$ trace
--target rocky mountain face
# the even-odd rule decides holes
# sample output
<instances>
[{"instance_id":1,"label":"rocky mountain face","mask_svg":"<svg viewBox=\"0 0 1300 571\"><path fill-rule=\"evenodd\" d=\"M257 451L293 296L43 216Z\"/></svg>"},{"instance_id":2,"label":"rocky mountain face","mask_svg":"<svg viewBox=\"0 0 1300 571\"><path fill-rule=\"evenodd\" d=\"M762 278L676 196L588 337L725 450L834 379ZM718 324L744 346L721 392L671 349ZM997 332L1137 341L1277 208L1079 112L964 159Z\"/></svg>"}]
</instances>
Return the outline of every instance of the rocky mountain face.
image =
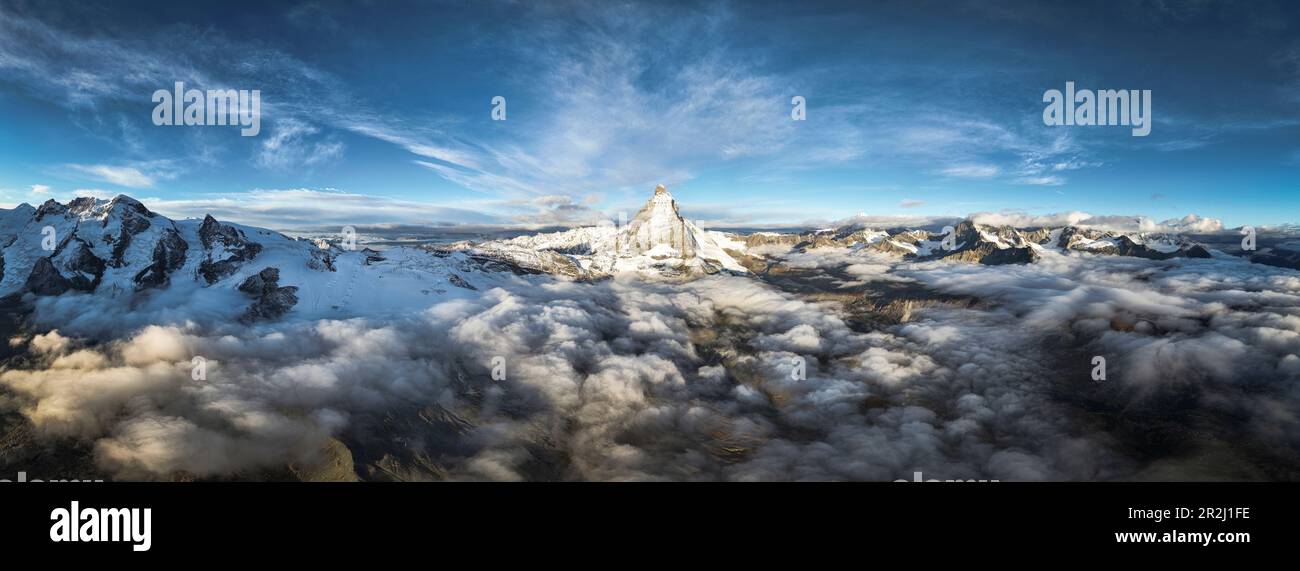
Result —
<instances>
[{"instance_id":1,"label":"rocky mountain face","mask_svg":"<svg viewBox=\"0 0 1300 571\"><path fill-rule=\"evenodd\" d=\"M748 270L734 257L745 245L722 233L706 231L679 214L677 202L663 185L658 185L650 199L622 229L613 225L589 227L476 244L464 243L455 247L479 258L513 266L522 271L536 271L588 279L605 277L621 271L644 271L666 276L687 277L724 271L744 273Z\"/></svg>"},{"instance_id":2,"label":"rocky mountain face","mask_svg":"<svg viewBox=\"0 0 1300 571\"><path fill-rule=\"evenodd\" d=\"M1269 248L1262 248L1245 256L1253 262L1273 266L1300 270L1300 249L1290 249L1279 247L1273 247Z\"/></svg>"},{"instance_id":3,"label":"rocky mountain face","mask_svg":"<svg viewBox=\"0 0 1300 571\"><path fill-rule=\"evenodd\" d=\"M0 297L88 294L126 302L171 288L206 288L225 293L214 303L242 305L230 318L248 322L279 319L293 312L309 317L396 311L427 304L432 296L471 295L488 287L494 273L547 274L593 280L626 271L679 279L721 272L740 274L770 266L772 252L840 248L916 261L937 260L991 265L1033 263L1047 250L1158 259L1182 257L1201 258L1212 256L1207 247L1181 235L1124 233L1080 227L1028 228L982 225L966 219L943 232L904 228L878 229L857 225L813 232L734 234L705 230L680 214L679 205L662 184L626 226L604 225L476 243L465 242L437 248L401 247L383 251L349 251L329 242L294 239L272 231L220 222L214 218L172 220L148 210L142 203L124 195L108 200L81 197L65 204L50 200L36 208L25 204L0 214ZM1287 250L1271 249L1255 256L1279 264L1291 263Z\"/></svg>"},{"instance_id":4,"label":"rocky mountain face","mask_svg":"<svg viewBox=\"0 0 1300 571\"><path fill-rule=\"evenodd\" d=\"M137 201L123 195L107 201L85 197L75 199L65 205L51 200L36 208L25 205L0 213L0 242L3 246L3 276L0 280L0 295L30 292L36 295L57 295L70 291L92 292L102 288L146 289L165 285L183 261L188 247L173 222L150 211Z\"/></svg>"},{"instance_id":5,"label":"rocky mountain face","mask_svg":"<svg viewBox=\"0 0 1300 571\"><path fill-rule=\"evenodd\" d=\"M902 227L878 229L859 224L803 233L759 232L740 234L704 230L680 215L676 201L662 184L626 227L600 226L479 243L462 243L453 247L487 263L499 264L521 273L537 272L564 275L581 279L599 278L623 271L645 271L677 278L726 271L740 273L770 267L768 256L784 251L806 252L820 248L841 248L916 261L941 261L990 265L1035 263L1047 251L1135 257L1155 260L1212 257L1210 249L1185 235L1157 233L1130 233L1076 226L1024 228L1002 225L985 225L966 219L940 231ZM1285 265L1290 258L1261 255L1261 259Z\"/></svg>"},{"instance_id":6,"label":"rocky mountain face","mask_svg":"<svg viewBox=\"0 0 1300 571\"><path fill-rule=\"evenodd\" d=\"M699 242L708 239L692 223L688 229L688 221L679 214L677 203L663 185L658 185L655 189L652 197L627 225L616 235L615 252L619 255L640 255L677 256L686 259L699 249Z\"/></svg>"},{"instance_id":7,"label":"rocky mountain face","mask_svg":"<svg viewBox=\"0 0 1300 571\"><path fill-rule=\"evenodd\" d=\"M274 267L267 267L246 279L238 286L238 290L255 298L254 302L241 317L241 321L246 323L279 318L299 302L295 294L299 288L295 286L278 286L279 270Z\"/></svg>"},{"instance_id":8,"label":"rocky mountain face","mask_svg":"<svg viewBox=\"0 0 1300 571\"><path fill-rule=\"evenodd\" d=\"M979 224L965 219L944 233L905 228L875 229L852 225L834 229L798 234L781 234L762 232L734 238L742 241L747 248L770 247L786 247L799 251L828 247L853 249L907 259L952 261L990 265L1034 263L1045 249L1136 257L1159 260L1181 257L1206 258L1212 256L1205 246L1180 235L1148 233L1127 233L1072 226L1057 228L1023 228Z\"/></svg>"},{"instance_id":9,"label":"rocky mountain face","mask_svg":"<svg viewBox=\"0 0 1300 571\"><path fill-rule=\"evenodd\" d=\"M232 273L243 263L251 260L263 249L260 244L246 240L243 233L234 227L222 225L209 215L206 215L198 230L198 236L206 254L199 267L199 273L207 283L211 284Z\"/></svg>"},{"instance_id":10,"label":"rocky mountain face","mask_svg":"<svg viewBox=\"0 0 1300 571\"><path fill-rule=\"evenodd\" d=\"M818 303L841 301L852 324L865 330L909 321L929 307L972 308L986 302L973 296L944 293L914 281L868 280L846 268L863 265L853 255L908 261L983 264L1026 264L1051 256L1125 256L1158 260L1224 255L1184 235L1113 232L1081 227L1018 228L963 221L944 232L910 228L877 229L855 224L817 232L735 234L705 230L681 216L671 195L661 186L626 227L601 226L477 243L464 242L442 247L397 247L381 251L345 249L330 241L296 239L268 230L221 222L212 217L172 221L124 195L110 200L81 199L0 210L0 309L8 314L6 339L20 334L21 307L65 295L87 308L147 306L150 299L182 300L184 319L209 317L219 327L237 323L256 327L269 321L407 315L449 299L478 300L516 274L547 274L574 279L595 279L623 272L638 272L648 278L688 279L722 271L751 277ZM475 419L437 405L414 405L352 418L346 431L330 441L319 464L288 466L268 478L405 480L438 479L447 474L424 450L453 450ZM93 469L93 449L51 451L18 414L0 415L0 465L7 457L50 473L80 474ZM834 248L849 253L849 262L828 265L785 263L784 254ZM561 479L560 462L535 462L537 479ZM1271 242L1255 256L1285 256L1295 244ZM456 375L469 375L463 364L454 363ZM838 261L840 252L820 258Z\"/></svg>"},{"instance_id":11,"label":"rocky mountain face","mask_svg":"<svg viewBox=\"0 0 1300 571\"><path fill-rule=\"evenodd\" d=\"M334 244L291 238L272 231L221 222L209 215L201 219L173 220L153 212L134 199L121 194L110 200L82 197L65 204L50 200L36 208L25 204L0 213L0 298L25 299L81 293L128 305L149 297L153 292L178 288L210 289L211 305L246 304L236 318L249 322L279 319L293 310L309 315L359 314L408 306L452 289L470 291L483 281L474 276L491 272L462 254L437 253L418 248L403 248L397 257L369 250L347 251ZM400 290L382 298L367 297L388 283ZM378 280L399 265L405 273L384 283Z\"/></svg>"}]
</instances>

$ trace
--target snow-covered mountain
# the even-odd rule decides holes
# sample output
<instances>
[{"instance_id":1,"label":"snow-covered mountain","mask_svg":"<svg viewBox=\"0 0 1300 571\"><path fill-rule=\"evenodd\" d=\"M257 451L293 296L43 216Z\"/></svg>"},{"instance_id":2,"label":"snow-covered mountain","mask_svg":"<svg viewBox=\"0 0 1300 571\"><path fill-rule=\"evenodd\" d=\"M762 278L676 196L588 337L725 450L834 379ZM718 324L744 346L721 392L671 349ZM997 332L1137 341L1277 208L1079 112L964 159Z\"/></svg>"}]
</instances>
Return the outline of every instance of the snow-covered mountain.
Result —
<instances>
[{"instance_id":1,"label":"snow-covered mountain","mask_svg":"<svg viewBox=\"0 0 1300 571\"><path fill-rule=\"evenodd\" d=\"M211 317L236 318L247 322L277 319L286 316L317 318L396 313L430 306L440 298L471 295L512 274L544 273L580 278L596 278L626 271L675 276L687 276L729 271L744 274L745 269L726 250L745 247L720 233L706 231L681 216L671 195L661 185L646 206L623 229L610 225L475 244L465 243L442 248L398 247L383 250L347 250L336 242L292 238L274 231L218 221L211 216L176 221L153 212L138 201L122 194L110 200L82 197L63 204L50 200L36 208L26 204L0 212L0 297L17 296L25 299L80 294L134 306L163 292L184 293L184 304L211 309Z\"/></svg>"},{"instance_id":2,"label":"snow-covered mountain","mask_svg":"<svg viewBox=\"0 0 1300 571\"><path fill-rule=\"evenodd\" d=\"M651 272L661 275L700 275L725 271L744 273L748 270L732 256L744 249L744 244L723 233L707 231L680 215L676 201L663 185L657 185L652 196L637 214L621 228L611 224L475 244L463 244L464 249L475 256L506 261L533 270L588 278L601 277L625 271Z\"/></svg>"},{"instance_id":3,"label":"snow-covered mountain","mask_svg":"<svg viewBox=\"0 0 1300 571\"><path fill-rule=\"evenodd\" d=\"M291 238L274 231L220 222L208 215L201 219L173 220L152 212L135 199L122 195L110 200L78 198L64 205L51 200L36 208L26 204L0 212L0 296L53 296L83 293L115 303L136 304L162 291L193 291L188 303L242 309L238 316L247 321L275 319L291 311L305 317L340 317L396 311L427 305L431 298L461 294L491 283L493 273L461 253L415 248L395 248L381 253L367 249L350 251L335 244Z\"/></svg>"},{"instance_id":4,"label":"snow-covered mountain","mask_svg":"<svg viewBox=\"0 0 1300 571\"><path fill-rule=\"evenodd\" d=\"M1256 267L1226 253L1239 236L1125 233L1078 226L1026 228L961 221L949 228L874 228L862 223L814 232L737 234L704 230L682 216L667 189L659 189L625 227L610 225L441 247L399 246L378 251L202 218L172 220L125 196L0 209L0 310L12 317L0 385L6 400L0 464L55 474L107 474L117 478L365 479L376 480L609 478L616 473L596 466L612 447L642 443L628 478L732 477L736 465L769 466L771 445L783 451L809 433L853 429L847 454L885 427L910 434L918 404L958 411L971 402L971 419L988 417L985 405L1018 386L1031 388L1009 400L1013 415L1047 406L1023 396L1050 392L1032 384L1046 371L1071 371L1089 387L1087 355L1113 355L1112 363L1130 362L1144 351L1175 351L1159 366L1124 373L1147 376L1124 387L1186 386L1225 355L1240 369L1285 387L1298 373L1295 346L1257 342L1265 325L1277 324L1271 339L1289 340L1287 291L1296 289L1293 271ZM1007 424L999 422L962 433L997 436L965 448L991 450L1005 442ZM789 355L810 355L807 379L790 382ZM1043 422L1034 421L1014 447L1028 450L1042 442ZM1290 251L1297 237L1269 237L1257 254ZM194 357L216 365L213 381L193 379ZM988 379L1010 379L981 395L965 391ZM1133 402L1122 393L1111 403L1116 416ZM871 479L853 467L827 477ZM1231 371L1212 387L1240 387ZM882 414L861 415L864 394ZM59 443L48 435L80 439L75 450ZM1041 444L1045 457L1056 458L1059 442ZM682 469L682 447L699 460ZM990 461L960 456L978 471ZM949 420L936 421L928 433L942 433ZM511 371L498 379L497 359ZM1027 478L1058 475L1035 470Z\"/></svg>"},{"instance_id":5,"label":"snow-covered mountain","mask_svg":"<svg viewBox=\"0 0 1300 571\"><path fill-rule=\"evenodd\" d=\"M1210 250L1186 236L1163 233L1127 233L1074 226L1027 228L978 224L969 220L965 220L940 232L903 228L881 230L852 225L840 228L799 234L758 233L747 236L743 240L747 248L776 245L802 251L825 247L838 247L916 260L939 260L988 264L1033 263L1046 250L1164 259L1179 257L1202 258L1211 257Z\"/></svg>"},{"instance_id":6,"label":"snow-covered mountain","mask_svg":"<svg viewBox=\"0 0 1300 571\"><path fill-rule=\"evenodd\" d=\"M187 293L184 304L239 309L211 312L211 316L253 321L278 319L287 315L310 318L396 313L429 306L441 297L471 296L511 274L548 274L578 279L596 279L629 272L652 278L685 279L722 272L742 274L768 266L770 254L830 247L919 261L934 260L987 264L1034 263L1045 250L1162 259L1178 257L1212 257L1207 247L1183 235L1115 232L1082 227L1030 228L985 225L966 220L943 232L904 228L882 230L856 225L807 233L756 233L744 235L705 230L681 215L674 197L660 184L642 209L623 227L612 224L477 243L464 242L442 247L396 247L382 251L345 249L333 242L292 238L270 230L220 222L210 216L174 221L149 210L141 203L123 194L110 200L79 198L63 204L50 200L36 208L26 204L0 212L0 296L35 297L85 294L132 305L161 291Z\"/></svg>"}]
</instances>

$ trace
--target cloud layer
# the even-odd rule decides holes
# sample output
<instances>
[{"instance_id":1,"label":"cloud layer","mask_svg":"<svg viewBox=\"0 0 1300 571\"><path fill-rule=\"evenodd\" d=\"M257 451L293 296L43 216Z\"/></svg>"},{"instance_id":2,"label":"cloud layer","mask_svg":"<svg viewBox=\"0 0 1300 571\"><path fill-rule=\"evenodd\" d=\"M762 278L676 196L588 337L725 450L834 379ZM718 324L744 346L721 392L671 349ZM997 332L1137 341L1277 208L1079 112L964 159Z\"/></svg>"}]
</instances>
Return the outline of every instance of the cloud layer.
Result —
<instances>
[{"instance_id":1,"label":"cloud layer","mask_svg":"<svg viewBox=\"0 0 1300 571\"><path fill-rule=\"evenodd\" d=\"M801 299L748 277L716 276L678 285L624 278L594 284L524 277L474 299L441 303L397 321L329 320L252 328L206 327L171 316L169 324L124 328L105 342L55 332L15 342L28 345L32 365L0 374L16 405L44 434L93 441L97 464L120 478L165 478L180 471L206 477L258 474L289 462L312 462L331 438L340 438L361 462L385 455L405 459L407 473L455 479L694 480L893 480L921 470L927 477L1014 480L1169 478L1289 478L1300 437L1295 381L1300 378L1300 279L1291 272L1228 259L1166 261L1051 255L1034 265L993 268L951 264L902 264L835 249L790 262L843 268L863 281L833 287L873 283L913 285L978 302L919 306L905 323L871 326L837 303ZM427 427L377 445L371 432L412 407L457 430L437 437ZM1162 451L1134 443L1138 429L1154 436L1198 429L1202 435ZM1196 459L1210 451L1234 457L1233 467L1215 469ZM1108 380L1089 379L1095 354L1107 358ZM193 379L195 356L206 358L206 379ZM118 317L101 314L100 338ZM505 379L492 380L496 365L504 365Z\"/></svg>"}]
</instances>

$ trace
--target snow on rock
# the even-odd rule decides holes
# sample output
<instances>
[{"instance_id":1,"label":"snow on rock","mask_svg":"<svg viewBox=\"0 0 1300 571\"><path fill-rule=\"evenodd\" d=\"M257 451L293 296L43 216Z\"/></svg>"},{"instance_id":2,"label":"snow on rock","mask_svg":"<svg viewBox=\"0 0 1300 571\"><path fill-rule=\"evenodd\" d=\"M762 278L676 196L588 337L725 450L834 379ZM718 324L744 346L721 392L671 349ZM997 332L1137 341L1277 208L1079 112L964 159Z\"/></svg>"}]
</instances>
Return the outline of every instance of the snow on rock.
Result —
<instances>
[{"instance_id":1,"label":"snow on rock","mask_svg":"<svg viewBox=\"0 0 1300 571\"><path fill-rule=\"evenodd\" d=\"M689 276L727 271L741 273L748 272L727 250L744 251L745 245L720 232L705 231L679 213L677 203L664 186L660 184L643 208L621 229L608 225L572 229L567 231L527 236L466 246L467 251L515 265L521 269L586 278L602 277L623 272L642 272L672 276Z\"/></svg>"},{"instance_id":2,"label":"snow on rock","mask_svg":"<svg viewBox=\"0 0 1300 571\"><path fill-rule=\"evenodd\" d=\"M138 201L123 195L108 200L81 197L64 204L50 200L37 207L25 204L0 212L0 296L16 296L33 303L66 301L64 296L88 296L84 303L53 303L74 313L64 315L64 323L86 308L129 308L130 312L152 311L166 319L224 322L287 319L339 319L409 314L451 299L473 299L508 281L537 279L534 274L593 280L626 272L650 277L691 278L720 272L747 273L745 264L760 268L763 256L826 247L842 248L853 255L982 263L1031 263L1044 253L1079 255L1118 255L1159 259L1212 256L1204 247L1179 234L1121 233L1072 226L1022 229L963 221L955 227L954 249L944 248L945 234L901 227L885 231L852 225L826 231L785 234L762 232L747 236L704 230L681 215L675 198L661 184L632 220L622 229L611 224L476 243L465 242L442 247L398 246L381 252L345 249L328 241L294 238L269 230L219 221L211 216L174 221L152 212Z\"/></svg>"},{"instance_id":3,"label":"snow on rock","mask_svg":"<svg viewBox=\"0 0 1300 571\"><path fill-rule=\"evenodd\" d=\"M26 204L0 211L0 296L37 296L86 295L85 307L99 307L97 298L114 307L134 307L153 298L185 300L182 314L207 319L258 321L291 317L314 318L342 318L407 313L429 307L444 298L475 295L506 275L487 269L466 254L415 247L392 248L380 256L372 251L349 251L330 244L292 238L271 230L221 222L212 217L174 221L152 212L135 199L122 195L110 200L79 198L64 205L51 200L36 208Z\"/></svg>"}]
</instances>

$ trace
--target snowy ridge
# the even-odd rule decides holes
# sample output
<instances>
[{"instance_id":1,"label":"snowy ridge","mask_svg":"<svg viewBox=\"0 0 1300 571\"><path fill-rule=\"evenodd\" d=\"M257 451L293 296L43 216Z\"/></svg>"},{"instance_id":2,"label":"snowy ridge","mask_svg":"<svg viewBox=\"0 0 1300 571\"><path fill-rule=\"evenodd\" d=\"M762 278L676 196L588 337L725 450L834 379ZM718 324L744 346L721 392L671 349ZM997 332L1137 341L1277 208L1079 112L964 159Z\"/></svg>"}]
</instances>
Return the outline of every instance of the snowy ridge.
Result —
<instances>
[{"instance_id":1,"label":"snowy ridge","mask_svg":"<svg viewBox=\"0 0 1300 571\"><path fill-rule=\"evenodd\" d=\"M170 301L203 307L213 319L340 318L404 312L429 307L444 297L473 296L515 275L544 274L591 280L625 272L678 279L724 272L743 274L763 266L764 254L829 247L844 248L856 254L988 264L1031 263L1046 253L1131 256L1160 260L1177 257L1211 257L1207 248L1182 235L1163 233L1123 233L1071 226L1056 228L1019 228L960 222L950 235L923 230L899 228L882 230L857 225L800 234L761 232L745 236L703 229L680 214L674 197L661 185L626 227L607 225L437 248L401 246L379 252L372 250L348 251L329 241L295 238L265 229L221 222L211 217L175 221L149 211L142 203L123 195L107 201L80 197L64 205L51 200L37 207L24 204L0 213L0 295L31 300L66 295L85 295L135 307L165 293Z\"/></svg>"},{"instance_id":2,"label":"snowy ridge","mask_svg":"<svg viewBox=\"0 0 1300 571\"><path fill-rule=\"evenodd\" d=\"M1075 252L1161 259L1180 257L1203 258L1212 256L1208 248L1185 236L1170 233L1122 232L1071 226L1051 228L1023 228L982 224L966 219L952 228L952 234L917 229L897 228L881 231L855 224L797 234L778 234L770 232L757 232L744 237L744 243L750 248L761 246L767 248L783 246L790 250L805 251L826 247L919 260L941 260L987 264L1031 263L1047 252L1066 253Z\"/></svg>"},{"instance_id":3,"label":"snowy ridge","mask_svg":"<svg viewBox=\"0 0 1300 571\"><path fill-rule=\"evenodd\" d=\"M28 300L67 295L82 295L134 306L165 295L206 309L206 315L222 319L291 316L317 318L400 313L431 306L437 299L471 295L508 275L489 271L463 253L412 247L397 247L381 253L370 250L349 251L329 243L289 237L271 230L220 222L211 217L175 221L152 212L130 197L121 195L108 201L82 197L63 205L51 200L37 208L25 204L0 212L0 296L17 296ZM274 280L252 280L260 275Z\"/></svg>"}]
</instances>

